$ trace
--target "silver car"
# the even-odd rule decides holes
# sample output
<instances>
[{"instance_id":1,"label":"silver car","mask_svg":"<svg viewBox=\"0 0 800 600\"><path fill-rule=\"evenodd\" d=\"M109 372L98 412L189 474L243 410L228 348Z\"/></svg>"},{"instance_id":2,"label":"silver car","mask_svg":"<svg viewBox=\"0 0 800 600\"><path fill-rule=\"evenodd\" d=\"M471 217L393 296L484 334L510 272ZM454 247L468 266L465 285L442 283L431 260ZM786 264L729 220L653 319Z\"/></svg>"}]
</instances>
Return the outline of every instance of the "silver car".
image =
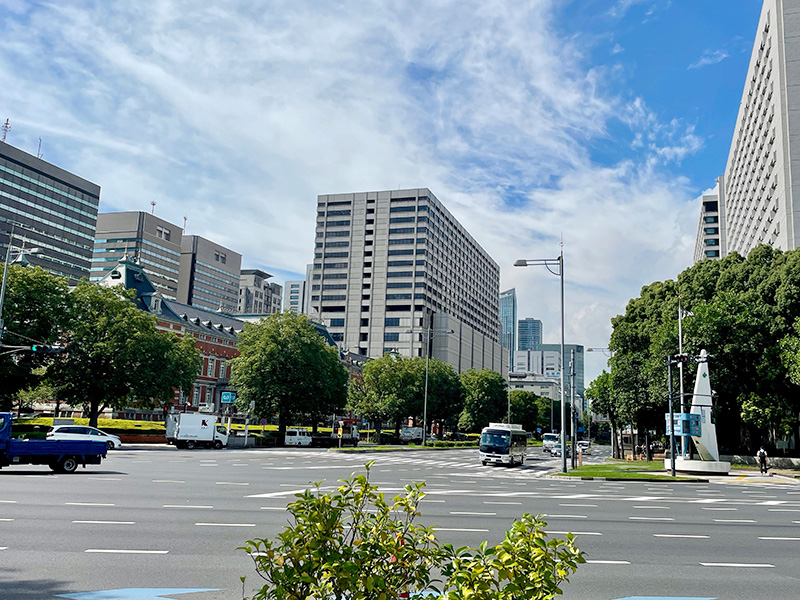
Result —
<instances>
[{"instance_id":1,"label":"silver car","mask_svg":"<svg viewBox=\"0 0 800 600\"><path fill-rule=\"evenodd\" d=\"M46 435L47 439L58 440L74 440L97 441L105 441L109 450L120 448L122 444L119 437L96 428L88 426L70 425L59 425L51 428Z\"/></svg>"},{"instance_id":2,"label":"silver car","mask_svg":"<svg viewBox=\"0 0 800 600\"><path fill-rule=\"evenodd\" d=\"M589 455L592 453L591 446L591 442L587 440L582 440L577 442L577 447L578 451L585 455Z\"/></svg>"}]
</instances>

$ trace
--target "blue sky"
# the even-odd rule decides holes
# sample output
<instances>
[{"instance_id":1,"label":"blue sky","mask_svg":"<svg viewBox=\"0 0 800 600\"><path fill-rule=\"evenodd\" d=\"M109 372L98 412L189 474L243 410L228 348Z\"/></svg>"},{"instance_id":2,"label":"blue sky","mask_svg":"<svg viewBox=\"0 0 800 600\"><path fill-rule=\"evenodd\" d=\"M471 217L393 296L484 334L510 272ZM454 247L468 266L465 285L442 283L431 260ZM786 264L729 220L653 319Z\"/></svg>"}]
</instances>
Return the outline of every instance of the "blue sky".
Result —
<instances>
[{"instance_id":1,"label":"blue sky","mask_svg":"<svg viewBox=\"0 0 800 600\"><path fill-rule=\"evenodd\" d=\"M691 263L701 196L724 168L761 6L760 0L451 0L431 2L275 0L269 3L237 1L202 6L190 0L0 1L0 119L10 119L9 143L35 154L40 136L45 159L101 185L102 210L149 210L154 199L158 215L180 225L188 217L188 232L211 238L243 254L243 266L265 268L280 281L300 277L313 254L316 194L428 186L501 266L501 289L516 286L520 317L542 318L546 342L559 340L558 280L543 271L512 268L515 258L557 257L563 238L566 270L567 342L599 348L607 344L611 320L646 283L674 277ZM586 383L604 366L600 355L587 357Z\"/></svg>"}]
</instances>

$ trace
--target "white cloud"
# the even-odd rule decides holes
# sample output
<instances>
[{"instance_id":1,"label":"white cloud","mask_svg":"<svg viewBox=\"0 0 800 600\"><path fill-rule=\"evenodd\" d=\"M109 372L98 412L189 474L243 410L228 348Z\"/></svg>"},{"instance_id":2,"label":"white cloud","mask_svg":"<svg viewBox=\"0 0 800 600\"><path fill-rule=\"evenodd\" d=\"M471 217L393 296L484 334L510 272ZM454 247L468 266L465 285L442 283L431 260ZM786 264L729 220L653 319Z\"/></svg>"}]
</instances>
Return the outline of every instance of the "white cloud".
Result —
<instances>
[{"instance_id":1,"label":"white cloud","mask_svg":"<svg viewBox=\"0 0 800 600\"><path fill-rule=\"evenodd\" d=\"M611 49L612 54L618 54L624 52L624 48L618 43L616 43L612 49L612 51Z\"/></svg>"},{"instance_id":2,"label":"white cloud","mask_svg":"<svg viewBox=\"0 0 800 600\"><path fill-rule=\"evenodd\" d=\"M695 62L689 65L688 69L694 69L709 65L716 64L728 58L729 54L727 50L706 50L701 57Z\"/></svg>"},{"instance_id":3,"label":"white cloud","mask_svg":"<svg viewBox=\"0 0 800 600\"><path fill-rule=\"evenodd\" d=\"M693 154L703 143L687 123L661 120L640 97L624 103L609 86L609 71L586 65L580 38L560 40L551 28L553 0L528 3L445 0L425 7L389 0L378 6L361 3L273 2L266 11L248 4L215 4L202 8L187 0L108 2L42 4L17 22L12 15L1 27L0 76L4 82L5 108L14 126L11 143L33 152L42 135L46 158L102 185L103 205L116 210L149 210L151 200L157 200L156 213L180 226L188 216L188 232L209 237L244 254L243 266L302 275L313 254L316 194L428 186L502 266L502 288L517 286L521 315L543 318L547 342L556 340L559 318L558 280L547 273L512 267L514 259L557 256L561 232L564 236L568 341L603 347L608 343L609 321L645 283L675 275L691 260L696 213L687 224L681 217L692 194L687 182L663 169ZM620 143L636 151L618 164L600 165L590 159L591 144L609 138L608 123L618 118L631 129L631 139ZM624 13L635 1L626 0L615 7Z\"/></svg>"}]
</instances>

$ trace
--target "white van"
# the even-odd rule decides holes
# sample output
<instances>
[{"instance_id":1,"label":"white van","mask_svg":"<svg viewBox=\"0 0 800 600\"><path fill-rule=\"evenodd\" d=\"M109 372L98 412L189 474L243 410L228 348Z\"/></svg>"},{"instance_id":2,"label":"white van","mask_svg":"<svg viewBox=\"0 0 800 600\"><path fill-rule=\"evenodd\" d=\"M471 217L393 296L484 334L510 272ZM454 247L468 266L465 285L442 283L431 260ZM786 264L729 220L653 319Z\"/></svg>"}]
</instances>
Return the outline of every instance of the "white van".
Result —
<instances>
[{"instance_id":1,"label":"white van","mask_svg":"<svg viewBox=\"0 0 800 600\"><path fill-rule=\"evenodd\" d=\"M285 439L285 446L310 446L312 439L311 429L299 427L286 428Z\"/></svg>"}]
</instances>

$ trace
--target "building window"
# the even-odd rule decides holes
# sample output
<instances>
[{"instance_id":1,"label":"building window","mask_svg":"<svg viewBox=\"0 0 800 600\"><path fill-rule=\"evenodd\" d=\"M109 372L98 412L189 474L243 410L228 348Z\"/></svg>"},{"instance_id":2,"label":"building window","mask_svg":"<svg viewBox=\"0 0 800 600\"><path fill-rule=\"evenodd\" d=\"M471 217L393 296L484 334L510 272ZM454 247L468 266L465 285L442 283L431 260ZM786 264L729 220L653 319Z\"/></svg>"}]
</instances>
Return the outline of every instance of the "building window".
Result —
<instances>
[{"instance_id":1,"label":"building window","mask_svg":"<svg viewBox=\"0 0 800 600\"><path fill-rule=\"evenodd\" d=\"M705 241L705 245L708 246L718 246L719 244L719 240L717 239L706 239Z\"/></svg>"},{"instance_id":2,"label":"building window","mask_svg":"<svg viewBox=\"0 0 800 600\"><path fill-rule=\"evenodd\" d=\"M337 318L335 319L330 319L330 326L333 327L344 327L345 321L343 318Z\"/></svg>"},{"instance_id":3,"label":"building window","mask_svg":"<svg viewBox=\"0 0 800 600\"><path fill-rule=\"evenodd\" d=\"M719 233L719 228L717 227L708 227L704 228L704 233L708 235L714 235Z\"/></svg>"},{"instance_id":4,"label":"building window","mask_svg":"<svg viewBox=\"0 0 800 600\"><path fill-rule=\"evenodd\" d=\"M387 332L385 333L384 334L384 341L399 341L399 332Z\"/></svg>"},{"instance_id":5,"label":"building window","mask_svg":"<svg viewBox=\"0 0 800 600\"><path fill-rule=\"evenodd\" d=\"M169 229L157 225L156 229L158 238L163 239L170 242L171 233Z\"/></svg>"},{"instance_id":6,"label":"building window","mask_svg":"<svg viewBox=\"0 0 800 600\"><path fill-rule=\"evenodd\" d=\"M343 333L331 333L331 336L334 341L339 342L343 341Z\"/></svg>"},{"instance_id":7,"label":"building window","mask_svg":"<svg viewBox=\"0 0 800 600\"><path fill-rule=\"evenodd\" d=\"M214 357L209 357L208 362L208 369L207 376L214 377L215 361Z\"/></svg>"},{"instance_id":8,"label":"building window","mask_svg":"<svg viewBox=\"0 0 800 600\"><path fill-rule=\"evenodd\" d=\"M400 318L385 318L384 326L400 326Z\"/></svg>"},{"instance_id":9,"label":"building window","mask_svg":"<svg viewBox=\"0 0 800 600\"><path fill-rule=\"evenodd\" d=\"M704 222L707 223L718 223L718 216L705 216L704 218Z\"/></svg>"},{"instance_id":10,"label":"building window","mask_svg":"<svg viewBox=\"0 0 800 600\"><path fill-rule=\"evenodd\" d=\"M720 254L719 250L706 250L705 252L705 256L708 257L718 257L721 255Z\"/></svg>"}]
</instances>

